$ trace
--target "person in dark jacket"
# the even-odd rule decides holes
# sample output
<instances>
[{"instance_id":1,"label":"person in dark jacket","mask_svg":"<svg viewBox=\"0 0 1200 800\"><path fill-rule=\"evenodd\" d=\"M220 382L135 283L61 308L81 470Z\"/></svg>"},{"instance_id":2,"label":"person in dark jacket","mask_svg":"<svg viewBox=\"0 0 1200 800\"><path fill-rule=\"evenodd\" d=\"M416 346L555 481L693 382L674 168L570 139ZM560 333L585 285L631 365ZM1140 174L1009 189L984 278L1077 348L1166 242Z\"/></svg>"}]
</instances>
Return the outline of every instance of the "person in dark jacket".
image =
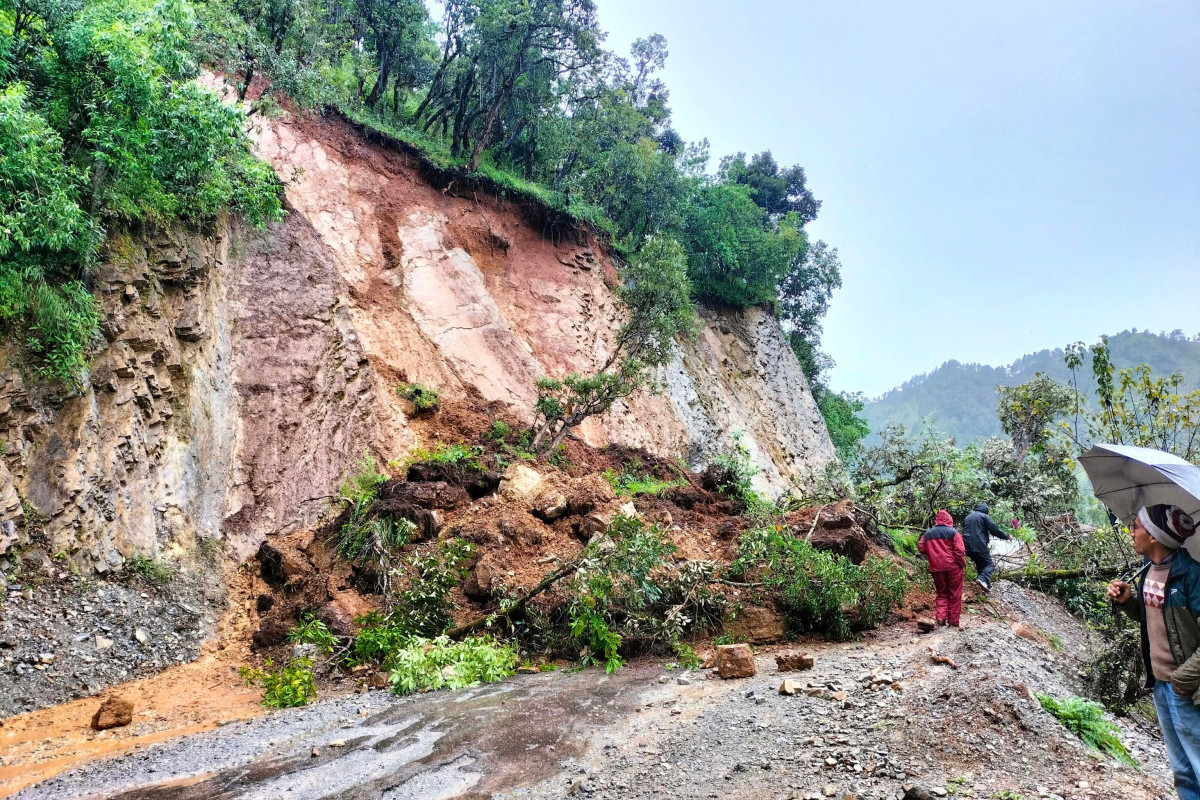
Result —
<instances>
[{"instance_id":1,"label":"person in dark jacket","mask_svg":"<svg viewBox=\"0 0 1200 800\"><path fill-rule=\"evenodd\" d=\"M1142 653L1147 676L1147 688L1153 688L1155 706L1180 800L1200 800L1200 567L1183 546L1196 530L1192 519L1180 508L1166 504L1141 508L1130 528L1135 551L1145 557L1145 564L1131 583L1116 579L1109 584L1108 595L1116 606L1140 624Z\"/></svg>"},{"instance_id":2,"label":"person in dark jacket","mask_svg":"<svg viewBox=\"0 0 1200 800\"><path fill-rule=\"evenodd\" d=\"M989 515L989 506L982 502L964 519L962 534L967 555L974 563L978 575L976 581L985 592L990 591L995 565L990 553L989 546L990 536L1006 540L1011 537L1002 531Z\"/></svg>"},{"instance_id":3,"label":"person in dark jacket","mask_svg":"<svg viewBox=\"0 0 1200 800\"><path fill-rule=\"evenodd\" d=\"M953 527L953 519L947 511L943 510L937 512L935 526L923 533L918 542L918 550L928 561L936 592L936 615L939 624L960 627L963 580L966 558L962 535Z\"/></svg>"}]
</instances>

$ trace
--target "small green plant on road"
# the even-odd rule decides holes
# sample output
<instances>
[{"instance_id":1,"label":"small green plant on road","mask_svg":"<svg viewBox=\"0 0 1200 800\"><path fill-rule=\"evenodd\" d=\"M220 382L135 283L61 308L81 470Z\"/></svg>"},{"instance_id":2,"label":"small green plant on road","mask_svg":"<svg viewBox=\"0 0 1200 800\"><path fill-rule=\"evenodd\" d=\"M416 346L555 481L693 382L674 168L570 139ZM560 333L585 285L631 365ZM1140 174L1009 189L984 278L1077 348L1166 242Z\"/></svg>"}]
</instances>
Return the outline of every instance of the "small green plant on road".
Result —
<instances>
[{"instance_id":1,"label":"small green plant on road","mask_svg":"<svg viewBox=\"0 0 1200 800\"><path fill-rule=\"evenodd\" d=\"M1082 739L1089 747L1105 752L1119 762L1135 769L1139 766L1131 757L1118 736L1118 728L1104 717L1103 707L1098 703L1076 696L1071 696L1061 699L1045 694L1036 694L1037 698L1044 709L1056 718L1062 725Z\"/></svg>"}]
</instances>

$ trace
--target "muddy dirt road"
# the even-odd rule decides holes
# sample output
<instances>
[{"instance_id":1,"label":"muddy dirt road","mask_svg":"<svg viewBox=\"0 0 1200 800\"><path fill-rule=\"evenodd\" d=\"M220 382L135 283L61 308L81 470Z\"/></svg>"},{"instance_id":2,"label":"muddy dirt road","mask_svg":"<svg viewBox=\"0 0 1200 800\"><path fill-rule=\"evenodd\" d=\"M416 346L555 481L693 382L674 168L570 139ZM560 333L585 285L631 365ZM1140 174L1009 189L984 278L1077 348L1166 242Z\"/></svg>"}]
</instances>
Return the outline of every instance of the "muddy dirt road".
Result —
<instances>
[{"instance_id":1,"label":"muddy dirt road","mask_svg":"<svg viewBox=\"0 0 1200 800\"><path fill-rule=\"evenodd\" d=\"M307 708L269 714L75 769L17 794L21 799L114 797L165 800L169 798L412 798L691 798L899 798L912 783L945 790L950 797L1166 798L1172 796L1161 745L1148 726L1121 721L1122 738L1142 768L1135 771L1089 750L1036 705L1029 692L1078 693L1078 660L1087 640L1065 638L1066 648L1051 648L1046 632L1084 637L1080 629L1024 591L1009 586L1003 613L972 615L967 629L919 636L906 625L882 631L861 643L809 645L818 663L812 672L779 674L768 649L759 654L757 677L723 682L705 672L664 671L661 662L638 662L609 677L597 670L519 675L501 684L455 693L443 692L402 699L378 692L323 701ZM793 697L777 693L783 676L798 678L807 691ZM959 669L931 662L930 649L957 662ZM1012 629L1018 614L1027 626L1024 639Z\"/></svg>"}]
</instances>

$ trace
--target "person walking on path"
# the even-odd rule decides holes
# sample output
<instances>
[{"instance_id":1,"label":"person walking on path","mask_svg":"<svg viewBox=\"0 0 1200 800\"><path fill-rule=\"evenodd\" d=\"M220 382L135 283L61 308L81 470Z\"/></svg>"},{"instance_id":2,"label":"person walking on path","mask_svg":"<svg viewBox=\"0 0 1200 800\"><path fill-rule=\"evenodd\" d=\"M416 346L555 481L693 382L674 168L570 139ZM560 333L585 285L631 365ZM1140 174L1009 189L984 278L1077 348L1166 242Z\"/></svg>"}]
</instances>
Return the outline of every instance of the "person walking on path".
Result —
<instances>
[{"instance_id":1,"label":"person walking on path","mask_svg":"<svg viewBox=\"0 0 1200 800\"><path fill-rule=\"evenodd\" d=\"M1133 547L1146 561L1131 583L1120 580L1110 582L1107 593L1115 605L1140 624L1142 654L1147 676L1147 688L1153 688L1154 701L1179 800L1200 800L1200 566L1182 546L1195 532L1194 522L1181 508L1171 505L1156 505L1140 509L1131 527Z\"/></svg>"},{"instance_id":2,"label":"person walking on path","mask_svg":"<svg viewBox=\"0 0 1200 800\"><path fill-rule=\"evenodd\" d=\"M947 511L943 510L937 512L934 526L922 534L918 542L918 550L928 561L936 592L936 616L939 624L960 627L963 580L966 558L963 537L953 526L953 519Z\"/></svg>"},{"instance_id":3,"label":"person walking on path","mask_svg":"<svg viewBox=\"0 0 1200 800\"><path fill-rule=\"evenodd\" d=\"M985 592L990 591L995 565L990 552L989 543L991 535L1007 541L1011 537L1002 531L989 515L989 506L982 502L964 519L962 534L967 555L976 567L977 575L976 581Z\"/></svg>"}]
</instances>

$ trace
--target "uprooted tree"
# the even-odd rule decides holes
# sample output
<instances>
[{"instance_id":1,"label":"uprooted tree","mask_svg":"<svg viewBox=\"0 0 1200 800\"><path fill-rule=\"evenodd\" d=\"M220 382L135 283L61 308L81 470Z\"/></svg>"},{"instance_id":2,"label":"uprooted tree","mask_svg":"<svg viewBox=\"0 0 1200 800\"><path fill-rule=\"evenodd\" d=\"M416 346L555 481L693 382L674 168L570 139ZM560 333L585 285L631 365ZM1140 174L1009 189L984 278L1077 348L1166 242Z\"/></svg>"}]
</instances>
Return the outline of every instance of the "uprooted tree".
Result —
<instances>
[{"instance_id":1,"label":"uprooted tree","mask_svg":"<svg viewBox=\"0 0 1200 800\"><path fill-rule=\"evenodd\" d=\"M617 333L614 348L601 368L592 375L569 374L563 378L543 378L538 381L532 447L536 451L554 451L570 431L591 416L605 413L618 401L649 385L653 368L664 365L670 360L676 338L688 338L694 335L696 324L696 309L692 299L685 252L677 241L662 235L647 237L642 248L621 271L622 284L616 295L627 306L629 318Z\"/></svg>"}]
</instances>

